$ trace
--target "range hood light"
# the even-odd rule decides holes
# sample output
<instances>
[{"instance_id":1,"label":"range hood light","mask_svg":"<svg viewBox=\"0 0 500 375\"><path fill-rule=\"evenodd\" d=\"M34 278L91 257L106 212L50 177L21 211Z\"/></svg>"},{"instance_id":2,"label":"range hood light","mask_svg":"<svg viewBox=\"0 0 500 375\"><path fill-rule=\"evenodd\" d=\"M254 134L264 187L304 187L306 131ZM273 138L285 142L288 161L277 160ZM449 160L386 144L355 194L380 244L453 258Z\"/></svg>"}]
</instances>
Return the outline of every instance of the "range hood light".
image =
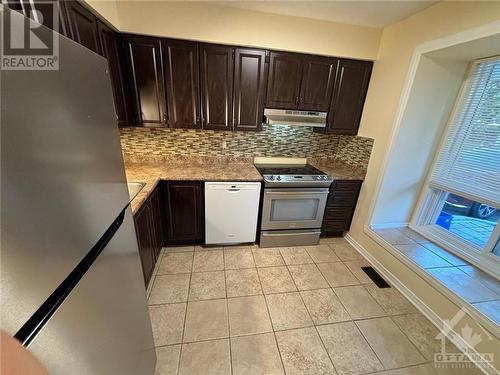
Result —
<instances>
[{"instance_id":1,"label":"range hood light","mask_svg":"<svg viewBox=\"0 0 500 375\"><path fill-rule=\"evenodd\" d=\"M316 127L322 128L326 127L326 122L327 112L305 111L272 109L264 108L264 116L266 117L268 124L299 126Z\"/></svg>"}]
</instances>

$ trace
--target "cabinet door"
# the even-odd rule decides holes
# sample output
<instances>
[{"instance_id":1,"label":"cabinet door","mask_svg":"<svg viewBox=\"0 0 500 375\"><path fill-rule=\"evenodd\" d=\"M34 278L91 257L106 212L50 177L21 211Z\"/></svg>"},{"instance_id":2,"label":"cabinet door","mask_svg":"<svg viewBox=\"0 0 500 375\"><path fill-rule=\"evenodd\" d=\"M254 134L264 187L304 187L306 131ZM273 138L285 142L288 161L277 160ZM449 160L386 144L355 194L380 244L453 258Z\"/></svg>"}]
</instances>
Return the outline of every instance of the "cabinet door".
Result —
<instances>
[{"instance_id":1,"label":"cabinet door","mask_svg":"<svg viewBox=\"0 0 500 375\"><path fill-rule=\"evenodd\" d=\"M165 205L166 203L167 222L166 226L167 242L172 243L198 243L202 241L204 237L204 218L203 195L203 182L174 182L170 181L166 184Z\"/></svg>"},{"instance_id":2,"label":"cabinet door","mask_svg":"<svg viewBox=\"0 0 500 375\"><path fill-rule=\"evenodd\" d=\"M373 63L368 61L362 61L341 59L338 64L329 114L328 115L326 132L334 134L349 134L353 135L357 134L358 129L365 100L372 68Z\"/></svg>"},{"instance_id":3,"label":"cabinet door","mask_svg":"<svg viewBox=\"0 0 500 375\"><path fill-rule=\"evenodd\" d=\"M158 259L163 243L164 238L163 233L163 218L161 212L162 212L160 202L160 188L158 185L153 191L148 199L150 204L151 212L152 228L154 245L154 249L153 253L155 261Z\"/></svg>"},{"instance_id":4,"label":"cabinet door","mask_svg":"<svg viewBox=\"0 0 500 375\"><path fill-rule=\"evenodd\" d=\"M55 30L62 35L72 38L68 30L68 18L65 6L67 2L59 0L10 0L5 3L9 7L22 13L26 16L40 23L49 28Z\"/></svg>"},{"instance_id":5,"label":"cabinet door","mask_svg":"<svg viewBox=\"0 0 500 375\"><path fill-rule=\"evenodd\" d=\"M165 80L168 105L168 118L169 127L176 128L201 128L201 123L200 119L199 78L198 46L196 42L165 40L163 42L165 69Z\"/></svg>"},{"instance_id":6,"label":"cabinet door","mask_svg":"<svg viewBox=\"0 0 500 375\"><path fill-rule=\"evenodd\" d=\"M68 16L69 24L71 32L71 36L73 40L97 53L101 53L101 49L99 40L97 22L97 18L77 1L66 1L65 5Z\"/></svg>"},{"instance_id":7,"label":"cabinet door","mask_svg":"<svg viewBox=\"0 0 500 375\"><path fill-rule=\"evenodd\" d=\"M149 204L146 201L134 217L137 238L139 251L145 283L147 284L152 274L155 265L153 241L151 229L151 217Z\"/></svg>"},{"instance_id":8,"label":"cabinet door","mask_svg":"<svg viewBox=\"0 0 500 375\"><path fill-rule=\"evenodd\" d=\"M298 105L302 73L302 56L298 54L278 52L270 52L269 69L269 76L267 90L266 107L282 109L296 109Z\"/></svg>"},{"instance_id":9,"label":"cabinet door","mask_svg":"<svg viewBox=\"0 0 500 375\"><path fill-rule=\"evenodd\" d=\"M107 59L108 63L112 87L114 99L116 116L120 127L129 123L129 117L127 108L128 98L128 93L124 86L122 69L121 64L121 56L119 46L118 34L113 31L102 22L98 21L98 29L103 56Z\"/></svg>"},{"instance_id":10,"label":"cabinet door","mask_svg":"<svg viewBox=\"0 0 500 375\"><path fill-rule=\"evenodd\" d=\"M302 110L320 111L327 112L330 105L332 91L336 68L337 59L333 58L317 56L306 56L303 61L303 68L301 88L298 108Z\"/></svg>"},{"instance_id":11,"label":"cabinet door","mask_svg":"<svg viewBox=\"0 0 500 375\"><path fill-rule=\"evenodd\" d=\"M232 107L233 81L233 48L225 46L203 44L199 46L200 60L200 84L202 115L202 127L205 129L216 129L229 130L233 128Z\"/></svg>"},{"instance_id":12,"label":"cabinet door","mask_svg":"<svg viewBox=\"0 0 500 375\"><path fill-rule=\"evenodd\" d=\"M257 130L261 128L263 113L265 89L266 78L265 59L266 52L263 50L239 49L238 47L235 51L234 76L234 105L234 130Z\"/></svg>"},{"instance_id":13,"label":"cabinet door","mask_svg":"<svg viewBox=\"0 0 500 375\"><path fill-rule=\"evenodd\" d=\"M164 85L162 69L161 52L160 40L153 37L149 37L130 35L124 36L128 59L128 68L129 86L133 88L133 92L135 101L135 110L133 122L145 126L156 126L166 124L166 106L164 92Z\"/></svg>"}]
</instances>

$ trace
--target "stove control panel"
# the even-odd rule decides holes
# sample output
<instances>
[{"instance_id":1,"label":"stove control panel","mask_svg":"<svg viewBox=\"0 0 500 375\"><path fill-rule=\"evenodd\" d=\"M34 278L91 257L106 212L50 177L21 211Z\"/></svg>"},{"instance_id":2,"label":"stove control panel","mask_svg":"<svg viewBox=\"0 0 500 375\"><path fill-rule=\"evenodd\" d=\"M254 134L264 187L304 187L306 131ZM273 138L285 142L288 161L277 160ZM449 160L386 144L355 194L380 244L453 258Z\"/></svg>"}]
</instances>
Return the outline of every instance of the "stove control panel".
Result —
<instances>
[{"instance_id":1,"label":"stove control panel","mask_svg":"<svg viewBox=\"0 0 500 375\"><path fill-rule=\"evenodd\" d=\"M271 185L276 186L280 185L285 186L319 186L317 185L325 186L329 186L333 180L333 178L327 175L263 175L266 185Z\"/></svg>"}]
</instances>

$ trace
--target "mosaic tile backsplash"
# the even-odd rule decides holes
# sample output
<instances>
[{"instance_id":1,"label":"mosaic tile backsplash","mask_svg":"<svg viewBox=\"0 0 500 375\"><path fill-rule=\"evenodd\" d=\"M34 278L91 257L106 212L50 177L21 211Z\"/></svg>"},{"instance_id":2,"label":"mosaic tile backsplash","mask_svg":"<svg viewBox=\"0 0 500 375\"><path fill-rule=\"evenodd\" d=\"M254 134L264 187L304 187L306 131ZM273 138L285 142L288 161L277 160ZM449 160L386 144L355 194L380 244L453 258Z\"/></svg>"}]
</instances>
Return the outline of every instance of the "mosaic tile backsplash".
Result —
<instances>
[{"instance_id":1,"label":"mosaic tile backsplash","mask_svg":"<svg viewBox=\"0 0 500 375\"><path fill-rule=\"evenodd\" d=\"M312 128L283 125L263 125L263 130L257 132L200 130L186 129L148 128L130 127L121 129L121 137L122 149L125 156L156 156L179 155L254 157L258 156L279 157L299 157L318 158L327 157L337 159L351 165L367 168L368 163L373 145L373 139L358 136L328 135L313 132Z\"/></svg>"}]
</instances>

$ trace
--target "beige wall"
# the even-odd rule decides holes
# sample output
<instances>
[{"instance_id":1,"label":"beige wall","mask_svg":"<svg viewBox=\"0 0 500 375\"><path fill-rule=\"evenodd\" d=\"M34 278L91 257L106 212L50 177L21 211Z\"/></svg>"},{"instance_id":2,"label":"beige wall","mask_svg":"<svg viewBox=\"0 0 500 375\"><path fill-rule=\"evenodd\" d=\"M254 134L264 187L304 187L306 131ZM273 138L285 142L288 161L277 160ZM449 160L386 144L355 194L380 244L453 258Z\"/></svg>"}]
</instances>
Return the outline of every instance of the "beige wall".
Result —
<instances>
[{"instance_id":1,"label":"beige wall","mask_svg":"<svg viewBox=\"0 0 500 375\"><path fill-rule=\"evenodd\" d=\"M384 175L384 180L380 190L371 224L386 224L407 225L423 186L429 166L434 158L435 151L440 140L463 81L469 60L439 59L423 56L420 60L406 106Z\"/></svg>"},{"instance_id":2,"label":"beige wall","mask_svg":"<svg viewBox=\"0 0 500 375\"><path fill-rule=\"evenodd\" d=\"M441 2L405 20L384 29L377 61L375 65L360 128L359 135L375 138L375 142L366 179L359 199L350 234L354 239L413 291L443 319L450 319L456 309L450 301L409 270L364 232L364 226L369 224L369 213L371 202L375 201L376 181L383 172L382 167L384 158L389 149L394 122L414 49L421 43L452 35L462 31L500 20L500 2ZM478 349L496 352L496 368L500 370L499 341L495 339L493 343L482 343Z\"/></svg>"},{"instance_id":3,"label":"beige wall","mask_svg":"<svg viewBox=\"0 0 500 375\"><path fill-rule=\"evenodd\" d=\"M135 33L194 40L277 49L363 59L376 59L381 33L381 29L294 17L269 14L210 4L210 2L137 1L127 1L117 0L118 17L121 31Z\"/></svg>"}]
</instances>

